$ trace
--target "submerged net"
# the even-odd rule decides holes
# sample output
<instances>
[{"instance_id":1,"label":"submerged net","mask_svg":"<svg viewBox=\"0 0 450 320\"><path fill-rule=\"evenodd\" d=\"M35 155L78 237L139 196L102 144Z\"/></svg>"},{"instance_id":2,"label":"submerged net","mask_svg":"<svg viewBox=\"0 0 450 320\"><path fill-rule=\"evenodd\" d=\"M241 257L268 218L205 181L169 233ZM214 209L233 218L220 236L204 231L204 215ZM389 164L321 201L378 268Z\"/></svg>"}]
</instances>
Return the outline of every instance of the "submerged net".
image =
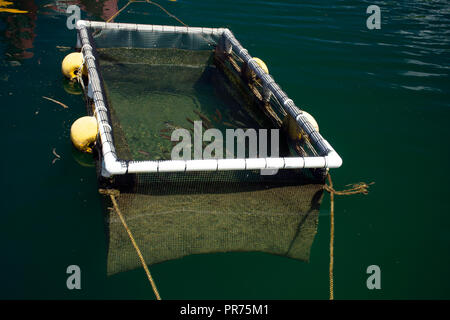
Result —
<instances>
[{"instance_id":1,"label":"submerged net","mask_svg":"<svg viewBox=\"0 0 450 320\"><path fill-rule=\"evenodd\" d=\"M222 252L247 252L256 251L285 256L303 261L308 261L312 242L317 231L318 215L323 192L323 185L303 177L303 183L284 177L278 181L266 179L256 180L260 173L250 172L234 172L231 178L229 172L213 172L214 176L192 173L139 174L126 177L122 177L122 181L116 178L115 185L108 184L121 192L116 197L120 209L133 233L143 255L149 264L159 263L189 255ZM107 267L108 275L139 267L139 261L125 231L108 198L105 198L106 220L109 247ZM250 174L253 174L253 181L248 180Z\"/></svg>"},{"instance_id":2,"label":"submerged net","mask_svg":"<svg viewBox=\"0 0 450 320\"><path fill-rule=\"evenodd\" d=\"M236 55L220 52L217 48L219 37L212 35L189 35L112 29L108 30L93 30L93 41L112 126L115 149L120 159L129 161L170 159L173 143L170 138L173 130L181 128L193 132L193 121L202 121L203 129L217 128L225 135L225 130L237 128L269 129L274 128L280 129L279 155L283 157L316 155L307 139L293 142L286 127L287 115L273 96L268 102L262 99L263 91L257 80L245 71L245 67ZM158 263L192 254L235 251L260 251L308 261L310 249L317 229L318 213L323 191L323 177L310 170L281 170L275 175L261 175L261 171L232 171L126 174L106 179L99 176L100 187L117 190L116 200L148 264ZM104 197L108 242L108 275L138 267L139 261L126 233L116 215L108 197ZM101 153L97 166L101 167Z\"/></svg>"},{"instance_id":3,"label":"submerged net","mask_svg":"<svg viewBox=\"0 0 450 320\"><path fill-rule=\"evenodd\" d=\"M115 48L111 49L99 49L99 58L114 129L114 139L123 141L118 151L118 157L124 160L170 160L170 151L177 142L171 142L172 130L184 128L194 135L194 121L202 121L203 130L211 128L219 129L225 137L225 129L246 128L260 129L273 127L270 121L241 95L237 93L231 82L226 76L214 63L214 51L210 50L192 51L180 49L137 49ZM247 111L253 107L252 112Z\"/></svg>"}]
</instances>

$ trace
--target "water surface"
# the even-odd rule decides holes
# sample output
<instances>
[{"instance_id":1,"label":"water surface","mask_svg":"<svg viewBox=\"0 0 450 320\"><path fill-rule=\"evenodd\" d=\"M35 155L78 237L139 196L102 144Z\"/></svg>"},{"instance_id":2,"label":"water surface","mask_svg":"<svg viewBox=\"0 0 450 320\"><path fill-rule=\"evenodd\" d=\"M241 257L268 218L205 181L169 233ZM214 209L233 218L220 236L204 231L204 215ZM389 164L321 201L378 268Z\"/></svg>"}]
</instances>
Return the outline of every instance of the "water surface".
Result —
<instances>
[{"instance_id":1,"label":"water surface","mask_svg":"<svg viewBox=\"0 0 450 320\"><path fill-rule=\"evenodd\" d=\"M251 54L264 60L275 79L297 104L315 116L325 137L345 160L342 168L331 171L336 188L358 181L376 181L368 196L336 197L335 270L335 297L339 299L370 299L449 298L450 236L449 173L446 167L450 159L447 139L450 135L449 72L449 30L450 8L447 1L236 1L208 1L180 0L159 2L191 26L229 27ZM26 14L0 13L0 82L2 150L1 253L1 298L52 299L99 298L154 299L142 269L106 276L106 242L100 198L97 192L96 172L91 160L74 152L69 140L70 126L75 119L86 114L82 96L70 94L61 76L60 63L68 51L58 47L75 46L76 31L66 29L65 5L70 2L17 1L12 7L30 12ZM197 255L152 265L151 270L163 298L170 299L198 298L295 299L328 299L329 196L325 196L319 215L318 232L312 245L309 263L265 253L228 253ZM115 21L157 24L176 24L156 8L143 4L134 4ZM108 1L72 1L81 6L83 19L105 20L126 2ZM72 264L80 265L82 272L82 291L69 291L66 287L66 267ZM373 3L379 5L382 12L381 30L366 29L366 8ZM366 288L367 267L374 264L381 267L382 290L371 291ZM51 97L69 105L68 110L41 97ZM62 157L53 163L53 150Z\"/></svg>"}]
</instances>

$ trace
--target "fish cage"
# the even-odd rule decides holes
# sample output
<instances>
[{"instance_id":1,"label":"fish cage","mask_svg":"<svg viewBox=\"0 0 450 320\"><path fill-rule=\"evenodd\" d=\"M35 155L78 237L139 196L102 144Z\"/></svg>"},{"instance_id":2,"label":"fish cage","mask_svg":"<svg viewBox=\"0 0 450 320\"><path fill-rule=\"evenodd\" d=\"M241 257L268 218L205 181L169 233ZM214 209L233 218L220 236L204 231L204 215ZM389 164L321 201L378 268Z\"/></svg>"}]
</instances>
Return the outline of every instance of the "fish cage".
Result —
<instances>
[{"instance_id":1,"label":"fish cage","mask_svg":"<svg viewBox=\"0 0 450 320\"><path fill-rule=\"evenodd\" d=\"M131 173L239 170L317 168L339 168L343 161L329 143L317 132L304 114L281 89L270 75L266 73L228 29L199 28L78 21L78 39L88 72L88 96L93 102L93 113L97 117L99 129L99 140L102 152L102 175L107 176ZM170 125L174 118L181 114L187 118L182 119L188 125L189 118L183 113L193 111L207 124L211 124L210 118L202 114L202 104L215 103L218 99L230 116L238 115L231 105L244 105L247 112L238 119L227 121L217 111L217 126L246 127L252 122L260 127L265 122L256 116L248 116L251 107L264 115L277 127L297 127L303 137L296 149L297 155L293 156L179 160L164 159L164 155L151 159L158 137L152 136L157 127L150 125L160 119L158 126ZM136 97L136 90L139 97L132 102L139 108L131 108L128 96ZM190 90L206 91L199 100ZM170 104L180 108L171 113L164 109ZM120 124L114 125L114 117L123 119ZM117 144L128 145L128 153ZM148 146L143 141L153 145L147 150L138 150ZM221 95L231 103L227 105L225 100L216 98ZM119 130L126 141L119 141ZM216 86L213 90L223 92L212 92L208 85ZM173 124L174 129L181 124ZM164 115L170 115L165 120Z\"/></svg>"},{"instance_id":2,"label":"fish cage","mask_svg":"<svg viewBox=\"0 0 450 320\"><path fill-rule=\"evenodd\" d=\"M316 231L325 175L329 168L339 168L342 163L340 156L315 128L308 118L281 89L257 58L253 58L228 29L112 23L79 20L77 24L77 46L82 54L87 73L81 80L88 114L96 117L99 129L96 145L99 188L114 190L117 202L136 238L147 261L152 264L196 253L239 251L261 251L307 261ZM113 214L114 209L108 197L103 196L108 240L108 273L112 274L138 267L133 248L127 241L127 235ZM212 139L195 143L199 132L203 140L212 128L224 138L213 140L226 146L221 154L216 152L209 158L202 157ZM183 159L173 159L173 151L178 141L173 133L181 131L195 140L190 149L183 149ZM257 134L257 148L252 150L250 143L252 138L251 129ZM237 142L228 148L229 136ZM239 142L243 147L239 154Z\"/></svg>"}]
</instances>

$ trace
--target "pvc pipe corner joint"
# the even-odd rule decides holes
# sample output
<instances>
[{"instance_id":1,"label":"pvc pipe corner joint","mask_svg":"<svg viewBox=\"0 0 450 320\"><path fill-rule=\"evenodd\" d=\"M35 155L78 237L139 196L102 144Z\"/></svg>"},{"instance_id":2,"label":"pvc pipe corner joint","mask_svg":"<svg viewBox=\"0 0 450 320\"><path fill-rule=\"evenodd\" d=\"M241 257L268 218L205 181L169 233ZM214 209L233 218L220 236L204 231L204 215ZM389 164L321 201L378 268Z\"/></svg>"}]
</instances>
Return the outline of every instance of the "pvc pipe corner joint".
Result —
<instances>
[{"instance_id":1,"label":"pvc pipe corner joint","mask_svg":"<svg viewBox=\"0 0 450 320\"><path fill-rule=\"evenodd\" d=\"M89 23L88 21L84 20L78 20L76 23L76 28L79 29L88 27Z\"/></svg>"}]
</instances>

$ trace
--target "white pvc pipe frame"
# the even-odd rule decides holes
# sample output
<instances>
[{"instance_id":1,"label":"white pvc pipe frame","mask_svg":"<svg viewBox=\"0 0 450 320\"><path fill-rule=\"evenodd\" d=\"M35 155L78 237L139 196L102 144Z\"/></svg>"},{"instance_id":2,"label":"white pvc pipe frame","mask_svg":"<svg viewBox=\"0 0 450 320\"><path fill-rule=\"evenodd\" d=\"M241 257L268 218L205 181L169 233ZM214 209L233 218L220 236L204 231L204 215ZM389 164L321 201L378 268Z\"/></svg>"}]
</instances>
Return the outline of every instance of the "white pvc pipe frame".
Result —
<instances>
[{"instance_id":1,"label":"white pvc pipe frame","mask_svg":"<svg viewBox=\"0 0 450 320\"><path fill-rule=\"evenodd\" d=\"M201 171L232 170L285 169L312 168L339 168L342 164L342 159L332 147L314 128L302 113L280 88L275 82L272 77L264 72L237 40L229 29L223 28L204 28L135 24L111 23L80 20L77 23L78 35L78 45L81 49L88 72L90 90L95 106L94 114L98 122L100 141L102 145L103 162L102 175L106 177L129 173L166 172ZM261 79L265 89L269 89L276 97L287 113L291 115L310 138L312 144L318 149L322 156L308 157L294 157L230 159L173 160L151 161L125 161L118 159L112 142L112 136L103 93L101 89L100 78L95 63L95 59L92 52L87 28L124 30L154 32L187 33L222 36L227 49L232 49Z\"/></svg>"}]
</instances>

